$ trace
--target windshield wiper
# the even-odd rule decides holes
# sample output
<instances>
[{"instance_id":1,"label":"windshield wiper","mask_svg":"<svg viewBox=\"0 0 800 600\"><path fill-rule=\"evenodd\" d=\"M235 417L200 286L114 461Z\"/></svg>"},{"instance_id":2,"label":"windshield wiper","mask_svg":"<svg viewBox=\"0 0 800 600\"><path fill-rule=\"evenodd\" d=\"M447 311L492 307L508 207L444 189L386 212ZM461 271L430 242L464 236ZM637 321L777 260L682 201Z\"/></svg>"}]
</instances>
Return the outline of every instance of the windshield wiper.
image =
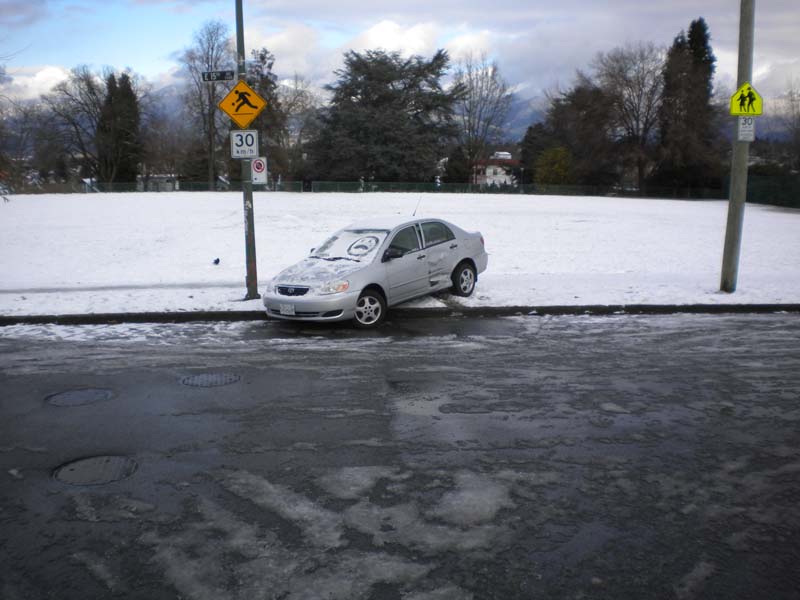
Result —
<instances>
[{"instance_id":1,"label":"windshield wiper","mask_svg":"<svg viewBox=\"0 0 800 600\"><path fill-rule=\"evenodd\" d=\"M329 261L347 260L355 262L361 262L360 260L347 257L325 257L314 255L309 258L315 259L319 259Z\"/></svg>"}]
</instances>

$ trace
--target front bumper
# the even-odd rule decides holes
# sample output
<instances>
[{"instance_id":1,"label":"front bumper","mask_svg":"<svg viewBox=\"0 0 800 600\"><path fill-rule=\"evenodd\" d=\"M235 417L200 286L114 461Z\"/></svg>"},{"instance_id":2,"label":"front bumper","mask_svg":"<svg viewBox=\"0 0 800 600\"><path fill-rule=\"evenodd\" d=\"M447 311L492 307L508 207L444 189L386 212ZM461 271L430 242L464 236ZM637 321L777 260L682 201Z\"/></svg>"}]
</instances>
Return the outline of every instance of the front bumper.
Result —
<instances>
[{"instance_id":1,"label":"front bumper","mask_svg":"<svg viewBox=\"0 0 800 600\"><path fill-rule=\"evenodd\" d=\"M335 321L346 320L354 318L358 294L350 292L329 295L291 296L280 295L271 291L263 293L262 300L268 317L289 320L312 321Z\"/></svg>"}]
</instances>

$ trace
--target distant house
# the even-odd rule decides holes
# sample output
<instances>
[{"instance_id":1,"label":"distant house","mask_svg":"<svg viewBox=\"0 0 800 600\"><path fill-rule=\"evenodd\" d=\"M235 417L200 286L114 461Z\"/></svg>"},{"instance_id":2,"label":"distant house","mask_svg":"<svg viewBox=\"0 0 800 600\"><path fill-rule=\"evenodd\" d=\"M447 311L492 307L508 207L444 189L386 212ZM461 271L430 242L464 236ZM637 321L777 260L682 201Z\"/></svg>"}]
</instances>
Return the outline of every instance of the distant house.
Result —
<instances>
[{"instance_id":1,"label":"distant house","mask_svg":"<svg viewBox=\"0 0 800 600\"><path fill-rule=\"evenodd\" d=\"M520 161L512 158L511 152L496 152L487 160L479 161L474 168L476 183L483 186L504 186L514 184L513 169L520 167Z\"/></svg>"},{"instance_id":2,"label":"distant house","mask_svg":"<svg viewBox=\"0 0 800 600\"><path fill-rule=\"evenodd\" d=\"M139 177L137 183L137 191L153 191L157 192L180 191L180 184L178 178L172 174L148 174L147 177Z\"/></svg>"}]
</instances>

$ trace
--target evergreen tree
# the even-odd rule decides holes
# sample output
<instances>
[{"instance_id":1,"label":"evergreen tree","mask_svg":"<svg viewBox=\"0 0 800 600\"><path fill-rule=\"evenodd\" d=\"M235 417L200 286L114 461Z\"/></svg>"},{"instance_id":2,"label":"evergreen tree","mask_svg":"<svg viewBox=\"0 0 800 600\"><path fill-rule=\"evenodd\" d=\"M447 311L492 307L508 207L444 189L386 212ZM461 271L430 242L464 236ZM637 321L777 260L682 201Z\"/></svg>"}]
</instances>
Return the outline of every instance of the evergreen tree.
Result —
<instances>
[{"instance_id":1,"label":"evergreen tree","mask_svg":"<svg viewBox=\"0 0 800 600\"><path fill-rule=\"evenodd\" d=\"M448 157L444 176L444 180L448 183L469 183L472 179L472 170L470 161L462 146L458 145L453 148Z\"/></svg>"},{"instance_id":2,"label":"evergreen tree","mask_svg":"<svg viewBox=\"0 0 800 600\"><path fill-rule=\"evenodd\" d=\"M139 102L129 75L123 72L118 78L112 73L106 77L106 94L98 122L96 134L96 143L98 159L98 179L105 183L136 183L143 152L143 146L140 135L140 119Z\"/></svg>"},{"instance_id":3,"label":"evergreen tree","mask_svg":"<svg viewBox=\"0 0 800 600\"><path fill-rule=\"evenodd\" d=\"M611 134L613 127L613 114L609 108L612 104L612 99L600 88L580 73L577 82L572 89L553 99L547 113L545 125L551 141L550 147L562 147L566 149L570 158L571 183L582 185L609 186L619 182L619 164L617 148ZM534 168L539 169L536 162Z\"/></svg>"},{"instance_id":4,"label":"evergreen tree","mask_svg":"<svg viewBox=\"0 0 800 600\"><path fill-rule=\"evenodd\" d=\"M538 184L545 185L567 185L576 183L575 171L573 165L573 160L570 151L566 148L562 146L552 148L548 149L539 154L536 160L534 181Z\"/></svg>"},{"instance_id":5,"label":"evergreen tree","mask_svg":"<svg viewBox=\"0 0 800 600\"><path fill-rule=\"evenodd\" d=\"M543 123L538 123L529 126L520 145L520 167L525 170L521 172L522 184L528 184L534 181L536 172L536 165L539 155L551 146L550 135Z\"/></svg>"},{"instance_id":6,"label":"evergreen tree","mask_svg":"<svg viewBox=\"0 0 800 600\"><path fill-rule=\"evenodd\" d=\"M450 57L441 49L429 60L416 56L404 60L397 52L390 53L382 50L370 50L362 54L354 51L346 52L344 68L336 72L339 81L328 87L333 96L330 106L322 118L322 126L311 146L311 153L317 178L322 179L355 181L362 177L379 181L431 181L437 172L437 163L443 156L447 143L456 133L453 118L454 103L462 89L458 86L446 92L440 82L448 67Z\"/></svg>"},{"instance_id":7,"label":"evergreen tree","mask_svg":"<svg viewBox=\"0 0 800 600\"><path fill-rule=\"evenodd\" d=\"M660 142L660 160L652 181L657 185L671 187L676 192L689 188L714 187L720 184L722 170L718 147L718 129L712 101L714 64L716 60L711 48L708 27L701 17L691 23L688 38L684 31L677 36L668 52L663 73L664 82L662 103L659 112Z\"/></svg>"}]
</instances>

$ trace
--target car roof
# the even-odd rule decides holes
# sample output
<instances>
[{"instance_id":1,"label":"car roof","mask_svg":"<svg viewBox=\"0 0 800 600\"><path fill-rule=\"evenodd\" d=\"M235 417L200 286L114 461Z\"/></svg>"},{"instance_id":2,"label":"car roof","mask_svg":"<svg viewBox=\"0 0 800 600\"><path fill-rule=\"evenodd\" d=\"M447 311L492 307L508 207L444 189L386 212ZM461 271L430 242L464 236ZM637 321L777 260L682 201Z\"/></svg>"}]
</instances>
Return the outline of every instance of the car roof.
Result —
<instances>
[{"instance_id":1,"label":"car roof","mask_svg":"<svg viewBox=\"0 0 800 600\"><path fill-rule=\"evenodd\" d=\"M353 223L344 228L345 230L360 229L382 229L390 231L401 226L413 224L422 221L436 221L445 222L441 219L422 217L410 217L402 215L389 215L367 219Z\"/></svg>"}]
</instances>

